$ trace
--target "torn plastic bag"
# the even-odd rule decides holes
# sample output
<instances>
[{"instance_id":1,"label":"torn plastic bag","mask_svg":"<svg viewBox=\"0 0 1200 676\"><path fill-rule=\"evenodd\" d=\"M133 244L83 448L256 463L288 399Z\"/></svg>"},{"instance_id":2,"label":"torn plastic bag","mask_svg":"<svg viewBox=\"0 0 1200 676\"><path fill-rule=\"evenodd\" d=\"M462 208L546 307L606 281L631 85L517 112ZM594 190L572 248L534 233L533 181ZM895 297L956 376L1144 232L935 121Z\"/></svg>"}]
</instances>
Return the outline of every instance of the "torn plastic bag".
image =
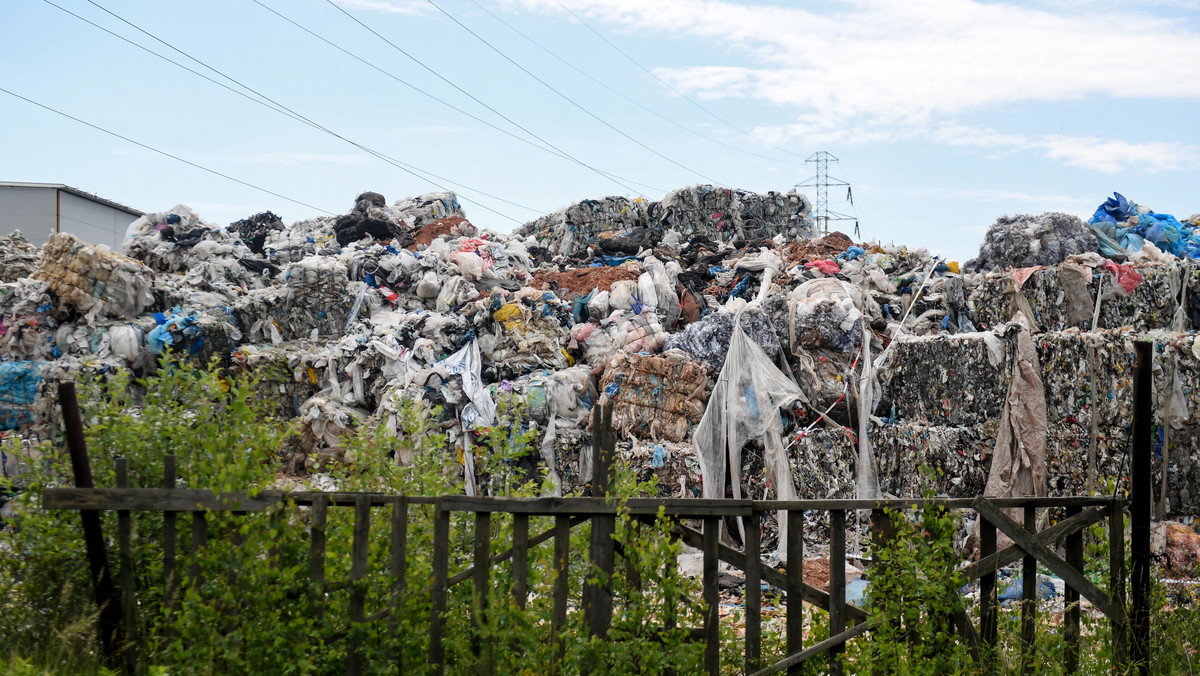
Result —
<instances>
[{"instance_id":1,"label":"torn plastic bag","mask_svg":"<svg viewBox=\"0 0 1200 676\"><path fill-rule=\"evenodd\" d=\"M712 500L726 497L726 467L729 473L733 498L742 498L742 447L751 439L762 439L770 457L766 458L767 468L776 468L773 486L780 499L794 499L795 490L790 471L785 471L787 463L779 437L782 433L779 423L781 409L805 397L798 385L778 368L765 351L751 340L741 328L741 315L734 318L733 332L725 361L695 435L694 443L700 460L703 478L703 496Z\"/></svg>"},{"instance_id":2,"label":"torn plastic bag","mask_svg":"<svg viewBox=\"0 0 1200 676\"><path fill-rule=\"evenodd\" d=\"M1047 472L1046 446L1048 426L1046 397L1037 350L1031 336L1027 321L1022 313L1018 312L1008 330L1016 332L1016 348L1010 385L997 432L990 470L984 492L988 497L1010 497L1045 496ZM1023 523L1022 509L1007 510L1013 518Z\"/></svg>"},{"instance_id":3,"label":"torn plastic bag","mask_svg":"<svg viewBox=\"0 0 1200 676\"><path fill-rule=\"evenodd\" d=\"M588 313L590 317L597 320L606 319L609 315L609 291L600 291L592 296L587 305Z\"/></svg>"},{"instance_id":4,"label":"torn plastic bag","mask_svg":"<svg viewBox=\"0 0 1200 676\"><path fill-rule=\"evenodd\" d=\"M433 299L438 297L441 288L441 284L437 274L431 270L426 272L416 286L416 294L419 298L426 299Z\"/></svg>"},{"instance_id":5,"label":"torn plastic bag","mask_svg":"<svg viewBox=\"0 0 1200 676\"><path fill-rule=\"evenodd\" d=\"M494 424L496 412L495 403L485 387L481 377L482 361L478 341L472 340L457 352L438 362L437 366L442 367L451 375L461 375L463 383L463 391L471 402L463 407L460 418L464 428L485 427Z\"/></svg>"}]
</instances>

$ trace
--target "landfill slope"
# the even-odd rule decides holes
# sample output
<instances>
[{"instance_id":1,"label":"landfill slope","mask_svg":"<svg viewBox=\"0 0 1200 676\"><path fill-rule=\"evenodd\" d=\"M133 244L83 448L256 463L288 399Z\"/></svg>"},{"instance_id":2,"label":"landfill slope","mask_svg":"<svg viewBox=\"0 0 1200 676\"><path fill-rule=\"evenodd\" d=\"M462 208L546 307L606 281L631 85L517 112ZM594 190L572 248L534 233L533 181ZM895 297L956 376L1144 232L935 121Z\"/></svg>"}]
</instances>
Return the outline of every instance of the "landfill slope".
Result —
<instances>
[{"instance_id":1,"label":"landfill slope","mask_svg":"<svg viewBox=\"0 0 1200 676\"><path fill-rule=\"evenodd\" d=\"M473 466L509 397L522 401L521 424L536 432L526 471L546 471L557 495L583 494L591 477L590 411L603 397L613 401L619 455L643 477L656 476L662 496L846 498L864 493L913 497L930 487L942 495L971 496L985 492L1019 369L1036 369L1044 410L1044 492L1054 495L1120 488L1128 468L1133 339L1148 337L1156 342L1156 499L1169 516L1200 514L1195 394L1200 386L1200 264L1196 219L1175 220L1118 201L1090 223L1059 214L1000 218L969 265L933 257L924 249L853 242L841 232L815 238L805 196L697 186L676 190L659 202L622 198L583 200L504 235L475 227L452 192L388 201L378 192L361 193L345 214L285 224L269 211L218 227L182 205L143 217L131 226L121 253L58 234L39 250L16 233L0 240L0 425L8 435L37 441L59 434L54 383L82 372L152 371L162 359L192 359L256 377L261 396L294 427L278 471L312 482L322 466L345 462L344 437L367 424L397 428L404 402L440 411L448 458L458 459L463 492L487 493ZM1034 364L1017 350L1024 340L1033 348Z\"/></svg>"}]
</instances>

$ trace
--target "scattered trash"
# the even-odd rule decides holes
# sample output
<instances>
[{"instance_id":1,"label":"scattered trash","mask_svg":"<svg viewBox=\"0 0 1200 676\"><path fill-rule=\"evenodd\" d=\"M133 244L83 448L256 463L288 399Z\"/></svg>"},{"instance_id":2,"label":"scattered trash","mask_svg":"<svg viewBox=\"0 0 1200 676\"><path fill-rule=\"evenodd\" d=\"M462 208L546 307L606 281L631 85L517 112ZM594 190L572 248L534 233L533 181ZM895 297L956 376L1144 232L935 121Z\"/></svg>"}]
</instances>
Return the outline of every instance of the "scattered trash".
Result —
<instances>
[{"instance_id":1,"label":"scattered trash","mask_svg":"<svg viewBox=\"0 0 1200 676\"><path fill-rule=\"evenodd\" d=\"M1156 374L1156 391L1174 396L1161 445L1170 458L1164 504L1169 515L1200 514L1200 498L1189 476L1200 470L1192 393L1200 390L1200 345L1190 331L1200 327L1200 218L1174 219L1115 196L1088 223L1059 213L1001 218L990 228L976 259L963 266L920 249L853 241L839 232L815 239L808 198L792 192L755 193L703 185L678 189L659 201L620 197L580 201L505 234L473 226L454 193L432 193L388 203L381 192L361 192L345 214L284 224L268 210L219 227L182 205L140 217L128 230L123 255L59 234L39 250L16 232L0 241L0 425L25 438L49 438L57 423L52 386L80 372L150 371L159 355L218 362L233 372L255 374L261 398L297 427L281 469L299 475L347 459L340 440L362 424L397 428L402 401L440 407L448 454L463 462L463 489L478 488L469 465L480 434L493 422L495 403L512 394L524 402L525 428L535 433L536 464L545 469L558 495L579 494L590 478L590 409L604 395L613 400L618 457L657 478L662 496L854 497L860 433L866 432L877 461L880 490L897 496L923 493L922 466L940 471L933 486L940 495L973 496L984 491L1018 358L1035 351L1045 398L1045 456L1042 469L1047 494L1086 493L1088 483L1119 475L1131 407L1131 342L1135 333L1155 339L1162 372ZM1020 312L1029 321L1028 346L1003 329ZM782 545L773 513L764 519L763 547Z\"/></svg>"}]
</instances>

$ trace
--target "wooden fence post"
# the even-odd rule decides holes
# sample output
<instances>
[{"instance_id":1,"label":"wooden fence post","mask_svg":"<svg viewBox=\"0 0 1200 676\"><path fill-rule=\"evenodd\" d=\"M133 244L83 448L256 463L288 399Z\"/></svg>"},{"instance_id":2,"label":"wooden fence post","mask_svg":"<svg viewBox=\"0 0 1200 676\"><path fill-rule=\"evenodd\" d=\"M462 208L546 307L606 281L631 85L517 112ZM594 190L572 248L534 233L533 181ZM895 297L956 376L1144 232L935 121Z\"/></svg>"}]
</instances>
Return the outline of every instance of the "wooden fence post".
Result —
<instances>
[{"instance_id":1,"label":"wooden fence post","mask_svg":"<svg viewBox=\"0 0 1200 676\"><path fill-rule=\"evenodd\" d=\"M1152 422L1152 377L1153 343L1146 341L1135 341L1135 350L1137 357L1134 373L1133 398L1134 402L1130 488L1131 544L1131 600L1132 656L1135 670L1144 675L1149 673L1150 583L1151 554L1150 550ZM1168 468L1163 467L1164 476Z\"/></svg>"},{"instance_id":2,"label":"wooden fence post","mask_svg":"<svg viewBox=\"0 0 1200 676\"><path fill-rule=\"evenodd\" d=\"M1113 647L1114 668L1118 671L1125 671L1128 666L1128 650L1127 646L1128 628L1126 605L1124 533L1124 513L1120 502L1114 499L1110 507L1109 519L1110 565L1109 591L1112 602L1113 615L1110 619Z\"/></svg>"},{"instance_id":3,"label":"wooden fence post","mask_svg":"<svg viewBox=\"0 0 1200 676\"><path fill-rule=\"evenodd\" d=\"M477 672L481 674L490 674L494 672L494 646L491 641L485 641L484 632L488 624L487 619L489 602L490 576L491 513L478 510L475 514L474 555L474 611L473 634L474 654L480 659Z\"/></svg>"},{"instance_id":4,"label":"wooden fence post","mask_svg":"<svg viewBox=\"0 0 1200 676\"><path fill-rule=\"evenodd\" d=\"M1037 562L1033 554L1027 552L1023 560L1022 577L1022 595L1021 618L1022 633L1021 637L1023 674L1033 674L1036 667L1033 654L1036 626L1037 600ZM1031 532L1036 532L1036 509L1032 507L1024 507L1024 528Z\"/></svg>"},{"instance_id":5,"label":"wooden fence post","mask_svg":"<svg viewBox=\"0 0 1200 676\"><path fill-rule=\"evenodd\" d=\"M173 615L178 585L176 568L177 548L177 534L176 511L163 511L163 573L164 593L163 597L164 613L167 619L164 632L166 642L171 642L173 634ZM163 488L174 489L176 484L176 455L164 455L163 478Z\"/></svg>"},{"instance_id":6,"label":"wooden fence post","mask_svg":"<svg viewBox=\"0 0 1200 676\"><path fill-rule=\"evenodd\" d=\"M118 519L119 560L125 645L124 652L126 670L136 674L138 653L137 644L136 601L134 583L134 566L132 548L132 533L131 514L129 510L118 510ZM116 483L118 488L128 488L128 460L122 456L115 459Z\"/></svg>"},{"instance_id":7,"label":"wooden fence post","mask_svg":"<svg viewBox=\"0 0 1200 676\"><path fill-rule=\"evenodd\" d=\"M362 579L366 577L369 555L370 515L371 505L368 497L360 495L355 498L355 518L353 532L352 552L350 576L349 635L349 645L347 669L348 676L357 676L363 672L362 640L360 634L365 617L365 590Z\"/></svg>"},{"instance_id":8,"label":"wooden fence post","mask_svg":"<svg viewBox=\"0 0 1200 676\"><path fill-rule=\"evenodd\" d=\"M408 498L400 497L392 505L390 551L390 570L393 578L391 592L389 619L389 634L394 638L399 635L398 619L403 610L406 587L407 557L407 536ZM404 673L403 646L393 656L398 673Z\"/></svg>"},{"instance_id":9,"label":"wooden fence post","mask_svg":"<svg viewBox=\"0 0 1200 676\"><path fill-rule=\"evenodd\" d=\"M745 672L748 674L758 670L761 663L761 584L760 525L761 513L755 511L747 521L745 549L745 578L744 601L746 614L745 623Z\"/></svg>"},{"instance_id":10,"label":"wooden fence post","mask_svg":"<svg viewBox=\"0 0 1200 676\"><path fill-rule=\"evenodd\" d=\"M524 610L527 602L528 557L529 541L529 516L524 514L513 514L512 572L513 578L512 590L513 596L518 608Z\"/></svg>"},{"instance_id":11,"label":"wooden fence post","mask_svg":"<svg viewBox=\"0 0 1200 676\"><path fill-rule=\"evenodd\" d=\"M613 536L615 531L615 516L599 515L592 518L591 560L598 574L590 577L585 589L585 613L591 636L606 637L611 624L612 614L612 580L615 552ZM615 439L611 430L612 404L605 396L593 409L593 494L599 497L607 496L611 478Z\"/></svg>"},{"instance_id":12,"label":"wooden fence post","mask_svg":"<svg viewBox=\"0 0 1200 676\"><path fill-rule=\"evenodd\" d=\"M1064 601L1065 611L1063 632L1065 647L1064 665L1067 672L1072 674L1078 671L1080 626L1080 592L1068 584L1065 590ZM1066 537L1066 562L1073 568L1082 574L1084 570L1083 555L1083 535L1081 530ZM1082 512L1081 507L1068 507L1065 514L1069 518Z\"/></svg>"},{"instance_id":13,"label":"wooden fence post","mask_svg":"<svg viewBox=\"0 0 1200 676\"><path fill-rule=\"evenodd\" d=\"M721 523L720 517L704 517L703 531L702 583L704 606L705 655L704 660L705 672L713 676L719 674L720 665L719 616L718 552Z\"/></svg>"},{"instance_id":14,"label":"wooden fence post","mask_svg":"<svg viewBox=\"0 0 1200 676\"><path fill-rule=\"evenodd\" d=\"M439 499L434 506L434 520L432 568L429 662L434 668L434 672L440 676L445 673L445 658L442 633L447 605L447 593L450 526L450 512L443 508Z\"/></svg>"},{"instance_id":15,"label":"wooden fence post","mask_svg":"<svg viewBox=\"0 0 1200 676\"><path fill-rule=\"evenodd\" d=\"M803 565L804 561L803 524L803 510L789 508L787 512L787 577L786 653L792 655L803 650ZM804 672L803 664L796 664L788 668L788 676L799 676Z\"/></svg>"},{"instance_id":16,"label":"wooden fence post","mask_svg":"<svg viewBox=\"0 0 1200 676\"><path fill-rule=\"evenodd\" d=\"M555 574L551 636L553 646L551 672L558 675L565 650L561 635L562 630L566 623L569 592L569 544L571 521L569 516L555 516L554 521L554 549L553 562Z\"/></svg>"},{"instance_id":17,"label":"wooden fence post","mask_svg":"<svg viewBox=\"0 0 1200 676\"><path fill-rule=\"evenodd\" d=\"M997 664L996 658L998 619L998 602L996 586L996 573L992 571L980 577L980 631L985 650L984 662L986 671L994 674ZM980 561L995 554L997 546L997 537L996 526L981 515L976 515L980 533Z\"/></svg>"},{"instance_id":18,"label":"wooden fence post","mask_svg":"<svg viewBox=\"0 0 1200 676\"><path fill-rule=\"evenodd\" d=\"M829 582L830 605L829 614L829 635L832 637L842 633L845 629L845 583L846 549L845 543L846 527L846 510L830 510ZM844 644L830 649L830 673L839 676L844 672L840 656L844 651Z\"/></svg>"},{"instance_id":19,"label":"wooden fence post","mask_svg":"<svg viewBox=\"0 0 1200 676\"><path fill-rule=\"evenodd\" d=\"M116 669L122 665L119 653L122 643L122 611L113 580L102 530L100 514L97 510L80 510L84 538L88 556L90 575L99 612L99 630L102 648L108 667ZM76 488L93 488L94 486L74 382L59 382L58 389L64 428L71 460Z\"/></svg>"},{"instance_id":20,"label":"wooden fence post","mask_svg":"<svg viewBox=\"0 0 1200 676\"><path fill-rule=\"evenodd\" d=\"M328 496L321 495L314 498L311 506L309 563L310 567L310 581L312 588L312 600L314 616L319 620L324 618L326 540L327 513L329 501Z\"/></svg>"}]
</instances>

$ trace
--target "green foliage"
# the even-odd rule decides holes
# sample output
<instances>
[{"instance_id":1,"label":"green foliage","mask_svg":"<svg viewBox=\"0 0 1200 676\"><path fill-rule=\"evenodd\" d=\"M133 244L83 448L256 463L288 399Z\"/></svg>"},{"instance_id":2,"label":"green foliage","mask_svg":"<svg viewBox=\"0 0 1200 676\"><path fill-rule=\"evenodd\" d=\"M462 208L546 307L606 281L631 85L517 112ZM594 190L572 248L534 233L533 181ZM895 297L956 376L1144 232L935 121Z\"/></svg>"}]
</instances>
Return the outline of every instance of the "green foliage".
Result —
<instances>
[{"instance_id":1,"label":"green foliage","mask_svg":"<svg viewBox=\"0 0 1200 676\"><path fill-rule=\"evenodd\" d=\"M951 511L927 506L915 512L885 510L894 531L894 537L873 551L873 565L866 607L873 617L871 640L862 644L860 659L871 665L888 665L889 672L908 674L952 674L967 671L972 663L966 648L953 631L951 616L962 602L959 590L965 582L957 567L961 558L952 546L957 521Z\"/></svg>"},{"instance_id":2,"label":"green foliage","mask_svg":"<svg viewBox=\"0 0 1200 676\"><path fill-rule=\"evenodd\" d=\"M352 581L355 509L337 505L326 512L324 586L311 580L312 509L285 503L268 512L202 514L209 535L205 547L191 548L193 515L179 514L175 600L165 594L162 513L132 514L139 670L147 674L341 673L354 645L359 646L367 673L423 673L429 654L434 506L416 503L408 506L405 593L396 595L398 576L391 566L391 507L372 508L365 578ZM657 479L639 483L632 468L621 466L608 498L617 508L613 538L621 553L609 579L588 559L592 523L572 527L565 571L571 600L565 625L556 636L550 632L558 573L552 541L529 548L525 596L516 598L513 565L490 565L486 595L480 596L469 579L448 589L443 645L450 674L490 667L497 673L538 674L558 659L563 673L624 674L700 673L705 646L692 635L704 622L700 582L681 575L677 563L682 548L665 516L635 519L624 506L628 498L658 495ZM231 491L258 490L272 485L288 425L275 418L253 380L228 377L218 369L165 363L154 377L132 382L127 374L104 374L80 385L90 454L97 486L115 486L115 458L128 458L131 486L162 486L164 455L176 455L178 487ZM15 495L18 518L0 534L0 670L15 674L110 674L100 663L95 617L78 512L40 510L42 488L71 484L70 464L60 447L48 444L40 448L27 485ZM848 673L972 673L977 670L947 619L961 599L952 513L930 509L889 513L896 537L873 553L868 604L875 619L871 633L848 644L843 657ZM530 497L552 490L536 461L521 401L502 400L497 424L466 443L450 443L438 422L441 412L408 402L399 409L396 433L383 426L365 428L344 440L347 462L323 468L344 491L430 496L463 493L463 461L473 458L481 495ZM1155 591L1152 669L1161 673L1191 671L1200 633L1200 611L1181 600L1172 610L1160 585ZM485 522L492 556L512 547L515 517L500 512L481 520L469 512L450 513L450 575L472 567L476 524ZM586 584L610 584L614 611L608 641L591 639L580 600ZM1081 673L1108 672L1111 652L1107 620L1084 613ZM785 657L785 605L775 592L766 595L762 640L764 665ZM1043 674L1058 671L1064 649L1060 629L1042 612L1032 657ZM1019 612L1001 612L1001 645L991 658L1007 670L1020 668ZM739 612L721 623L721 673L741 673L744 645L735 633ZM1089 573L1100 586L1107 585L1107 529L1096 527L1088 540ZM807 646L829 636L828 614L805 603ZM111 560L116 564L116 514L102 516ZM365 615L383 619L351 624L351 600L357 593L364 599ZM532 517L528 527L531 538L554 528L554 518ZM828 661L822 656L805 663L803 673L825 673Z\"/></svg>"}]
</instances>

